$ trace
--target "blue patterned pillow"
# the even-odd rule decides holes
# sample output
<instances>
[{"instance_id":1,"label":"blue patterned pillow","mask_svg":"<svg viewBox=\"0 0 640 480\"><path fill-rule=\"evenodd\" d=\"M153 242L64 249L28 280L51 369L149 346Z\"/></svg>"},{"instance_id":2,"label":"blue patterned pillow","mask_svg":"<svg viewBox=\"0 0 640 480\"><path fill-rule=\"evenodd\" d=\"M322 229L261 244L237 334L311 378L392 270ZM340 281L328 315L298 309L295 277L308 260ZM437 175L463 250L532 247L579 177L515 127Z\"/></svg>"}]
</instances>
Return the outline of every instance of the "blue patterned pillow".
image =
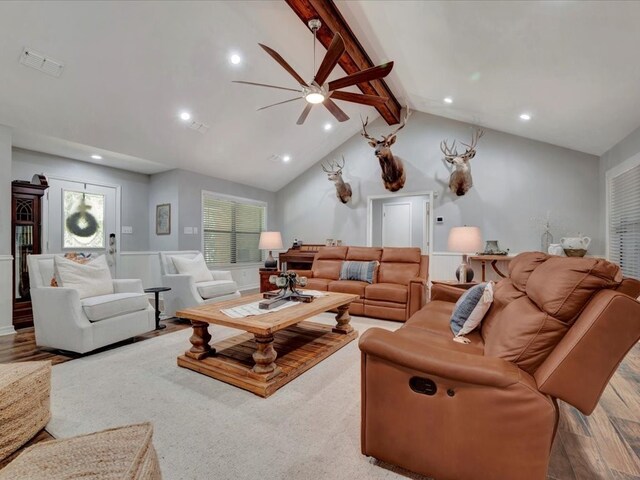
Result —
<instances>
[{"instance_id":1,"label":"blue patterned pillow","mask_svg":"<svg viewBox=\"0 0 640 480\"><path fill-rule=\"evenodd\" d=\"M363 262L361 261L345 261L342 263L339 280L352 280L363 281L371 284L374 283L375 276L379 263L378 261Z\"/></svg>"},{"instance_id":2,"label":"blue patterned pillow","mask_svg":"<svg viewBox=\"0 0 640 480\"><path fill-rule=\"evenodd\" d=\"M453 332L457 337L465 335L478 327L493 301L493 282L481 283L469 289L458 299L450 321L451 328Z\"/></svg>"}]
</instances>

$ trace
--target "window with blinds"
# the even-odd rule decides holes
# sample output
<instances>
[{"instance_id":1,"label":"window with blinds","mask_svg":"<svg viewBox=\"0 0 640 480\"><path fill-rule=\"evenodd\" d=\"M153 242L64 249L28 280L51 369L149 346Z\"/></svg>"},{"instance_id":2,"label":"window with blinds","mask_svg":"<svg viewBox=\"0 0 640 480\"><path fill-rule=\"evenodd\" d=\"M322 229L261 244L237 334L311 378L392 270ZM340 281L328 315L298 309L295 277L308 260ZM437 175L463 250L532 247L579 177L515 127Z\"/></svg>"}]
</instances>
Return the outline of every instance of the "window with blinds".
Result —
<instances>
[{"instance_id":1,"label":"window with blinds","mask_svg":"<svg viewBox=\"0 0 640 480\"><path fill-rule=\"evenodd\" d=\"M609 260L619 264L625 276L632 277L640 279L640 164L623 173L609 179Z\"/></svg>"},{"instance_id":2,"label":"window with blinds","mask_svg":"<svg viewBox=\"0 0 640 480\"><path fill-rule=\"evenodd\" d=\"M257 263L262 261L262 252L258 248L260 234L265 228L266 206L248 201L204 195L203 200L203 223L204 255L206 263L216 265L247 263Z\"/></svg>"}]
</instances>

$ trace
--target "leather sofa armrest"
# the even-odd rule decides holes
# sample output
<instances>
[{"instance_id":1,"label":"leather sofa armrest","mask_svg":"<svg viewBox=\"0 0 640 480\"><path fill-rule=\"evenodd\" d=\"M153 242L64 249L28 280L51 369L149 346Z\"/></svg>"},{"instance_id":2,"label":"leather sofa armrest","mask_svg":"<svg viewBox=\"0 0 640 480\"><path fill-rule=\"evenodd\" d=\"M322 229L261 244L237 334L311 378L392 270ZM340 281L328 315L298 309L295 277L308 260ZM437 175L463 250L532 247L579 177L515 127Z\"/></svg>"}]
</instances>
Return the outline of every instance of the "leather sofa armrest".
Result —
<instances>
[{"instance_id":1,"label":"leather sofa armrest","mask_svg":"<svg viewBox=\"0 0 640 480\"><path fill-rule=\"evenodd\" d=\"M450 285L440 284L432 284L431 291L430 300L433 301L437 300L454 303L465 293L466 289Z\"/></svg>"},{"instance_id":2,"label":"leather sofa armrest","mask_svg":"<svg viewBox=\"0 0 640 480\"><path fill-rule=\"evenodd\" d=\"M423 307L426 302L426 278L416 277L409 281L408 295L408 306L407 319L409 318Z\"/></svg>"},{"instance_id":3,"label":"leather sofa armrest","mask_svg":"<svg viewBox=\"0 0 640 480\"><path fill-rule=\"evenodd\" d=\"M287 272L291 272L295 273L299 276L303 276L309 278L313 278L313 271L309 269L310 270L292 269L288 269Z\"/></svg>"},{"instance_id":4,"label":"leather sofa armrest","mask_svg":"<svg viewBox=\"0 0 640 480\"><path fill-rule=\"evenodd\" d=\"M516 365L496 357L486 357L481 355L464 353L440 347L430 343L428 336L422 336L415 338L397 335L392 332L378 328L371 328L362 335L359 342L359 348L364 354L373 356L403 367L423 372L428 375L433 375L464 383L502 388L518 383L521 377L520 371Z\"/></svg>"}]
</instances>

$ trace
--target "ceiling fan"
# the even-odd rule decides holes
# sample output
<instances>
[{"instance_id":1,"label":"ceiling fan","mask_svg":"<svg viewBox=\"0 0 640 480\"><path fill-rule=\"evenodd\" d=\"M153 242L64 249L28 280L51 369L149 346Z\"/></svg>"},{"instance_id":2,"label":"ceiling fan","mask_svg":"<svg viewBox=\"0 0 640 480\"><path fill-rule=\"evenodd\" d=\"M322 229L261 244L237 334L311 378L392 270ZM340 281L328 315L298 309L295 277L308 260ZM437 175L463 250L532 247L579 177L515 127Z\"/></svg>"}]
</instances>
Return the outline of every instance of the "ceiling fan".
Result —
<instances>
[{"instance_id":1,"label":"ceiling fan","mask_svg":"<svg viewBox=\"0 0 640 480\"><path fill-rule=\"evenodd\" d=\"M260 110L303 99L308 103L297 121L297 125L302 125L305 121L313 106L317 104L323 104L340 123L349 119L348 115L332 101L339 100L373 106L383 106L389 98L378 96L339 91L341 88L386 77L393 68L393 61L363 70L332 81L324 84L346 49L341 34L336 33L312 81L308 83L274 50L262 44L258 45L264 50L296 80L301 88L297 89L247 81L233 81L237 83L265 87L297 92L301 95L294 98L259 108ZM310 20L308 24L314 35L314 71L315 69L315 56L316 34L321 25L320 19Z\"/></svg>"}]
</instances>

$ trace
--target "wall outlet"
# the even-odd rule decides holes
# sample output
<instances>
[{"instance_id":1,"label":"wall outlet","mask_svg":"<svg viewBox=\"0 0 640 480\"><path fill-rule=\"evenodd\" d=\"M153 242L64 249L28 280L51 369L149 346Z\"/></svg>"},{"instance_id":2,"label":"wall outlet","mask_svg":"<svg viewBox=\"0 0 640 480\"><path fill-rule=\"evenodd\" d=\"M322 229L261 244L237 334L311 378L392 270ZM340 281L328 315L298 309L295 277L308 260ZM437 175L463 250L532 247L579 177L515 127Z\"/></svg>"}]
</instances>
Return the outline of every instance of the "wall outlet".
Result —
<instances>
[{"instance_id":1,"label":"wall outlet","mask_svg":"<svg viewBox=\"0 0 640 480\"><path fill-rule=\"evenodd\" d=\"M438 224L442 224L444 221L444 217L440 216L436 217L436 223Z\"/></svg>"},{"instance_id":2,"label":"wall outlet","mask_svg":"<svg viewBox=\"0 0 640 480\"><path fill-rule=\"evenodd\" d=\"M184 234L187 235L192 235L193 233L193 227L184 227Z\"/></svg>"},{"instance_id":3,"label":"wall outlet","mask_svg":"<svg viewBox=\"0 0 640 480\"><path fill-rule=\"evenodd\" d=\"M198 227L193 227L193 234L196 235L198 234Z\"/></svg>"},{"instance_id":4,"label":"wall outlet","mask_svg":"<svg viewBox=\"0 0 640 480\"><path fill-rule=\"evenodd\" d=\"M121 231L122 234L132 234L133 232L133 227L131 226L122 226Z\"/></svg>"}]
</instances>

